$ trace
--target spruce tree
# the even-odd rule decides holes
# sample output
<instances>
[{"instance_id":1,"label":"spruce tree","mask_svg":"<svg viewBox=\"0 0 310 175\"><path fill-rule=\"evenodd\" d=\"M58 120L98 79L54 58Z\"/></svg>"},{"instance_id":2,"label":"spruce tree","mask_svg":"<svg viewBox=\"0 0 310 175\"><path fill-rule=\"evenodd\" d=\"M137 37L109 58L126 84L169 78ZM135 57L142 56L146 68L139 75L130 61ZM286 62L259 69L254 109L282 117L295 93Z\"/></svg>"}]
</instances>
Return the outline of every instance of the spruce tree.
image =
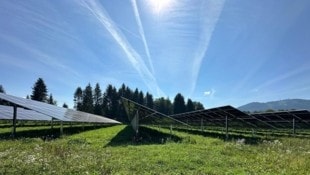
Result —
<instances>
[{"instance_id":1,"label":"spruce tree","mask_svg":"<svg viewBox=\"0 0 310 175\"><path fill-rule=\"evenodd\" d=\"M137 102L142 105L145 105L144 100L144 95L142 91L140 91L138 97L138 101Z\"/></svg>"},{"instance_id":2,"label":"spruce tree","mask_svg":"<svg viewBox=\"0 0 310 175\"><path fill-rule=\"evenodd\" d=\"M65 102L62 107L64 108L68 108L68 106Z\"/></svg>"},{"instance_id":3,"label":"spruce tree","mask_svg":"<svg viewBox=\"0 0 310 175\"><path fill-rule=\"evenodd\" d=\"M146 100L146 106L152 109L153 109L154 105L153 96L147 92L146 95L145 99L146 98L145 102Z\"/></svg>"},{"instance_id":4,"label":"spruce tree","mask_svg":"<svg viewBox=\"0 0 310 175\"><path fill-rule=\"evenodd\" d=\"M92 88L90 84L90 82L85 88L83 92L82 110L82 111L90 113L93 113L94 109L93 108L93 95Z\"/></svg>"},{"instance_id":5,"label":"spruce tree","mask_svg":"<svg viewBox=\"0 0 310 175\"><path fill-rule=\"evenodd\" d=\"M78 87L75 92L74 95L74 108L79 111L82 111L83 93L83 91L81 87Z\"/></svg>"},{"instance_id":6,"label":"spruce tree","mask_svg":"<svg viewBox=\"0 0 310 175\"><path fill-rule=\"evenodd\" d=\"M0 85L0 93L5 93L5 91L2 85Z\"/></svg>"},{"instance_id":7,"label":"spruce tree","mask_svg":"<svg viewBox=\"0 0 310 175\"><path fill-rule=\"evenodd\" d=\"M0 85L0 93L5 93L5 91L2 85ZM0 105L7 105L7 103L0 99Z\"/></svg>"},{"instance_id":8,"label":"spruce tree","mask_svg":"<svg viewBox=\"0 0 310 175\"><path fill-rule=\"evenodd\" d=\"M199 102L193 102L194 104L194 109L197 110L203 110L204 108L203 104Z\"/></svg>"},{"instance_id":9,"label":"spruce tree","mask_svg":"<svg viewBox=\"0 0 310 175\"><path fill-rule=\"evenodd\" d=\"M32 101L33 100L44 102L47 102L47 88L42 78L39 78L34 85L32 89L33 89L31 97Z\"/></svg>"},{"instance_id":10,"label":"spruce tree","mask_svg":"<svg viewBox=\"0 0 310 175\"><path fill-rule=\"evenodd\" d=\"M188 98L186 106L187 112L190 112L195 110L193 102L190 98L189 100Z\"/></svg>"},{"instance_id":11,"label":"spruce tree","mask_svg":"<svg viewBox=\"0 0 310 175\"><path fill-rule=\"evenodd\" d=\"M94 91L94 114L101 115L103 115L102 104L102 93L99 83L96 83L96 85Z\"/></svg>"},{"instance_id":12,"label":"spruce tree","mask_svg":"<svg viewBox=\"0 0 310 175\"><path fill-rule=\"evenodd\" d=\"M173 108L173 112L174 114L178 114L181 113L186 112L186 108L184 98L179 92L175 97L174 99Z\"/></svg>"},{"instance_id":13,"label":"spruce tree","mask_svg":"<svg viewBox=\"0 0 310 175\"><path fill-rule=\"evenodd\" d=\"M57 105L57 103L53 98L52 94L50 94L48 99L47 102L48 104Z\"/></svg>"}]
</instances>

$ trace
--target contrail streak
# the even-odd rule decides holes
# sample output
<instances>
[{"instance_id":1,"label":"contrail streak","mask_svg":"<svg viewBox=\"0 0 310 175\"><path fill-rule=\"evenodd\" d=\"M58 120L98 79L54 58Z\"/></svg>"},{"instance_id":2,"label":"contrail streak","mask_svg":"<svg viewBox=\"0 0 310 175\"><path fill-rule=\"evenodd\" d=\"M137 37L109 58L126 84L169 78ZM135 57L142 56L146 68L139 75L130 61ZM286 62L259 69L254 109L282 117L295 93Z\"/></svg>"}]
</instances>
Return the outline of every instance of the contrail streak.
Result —
<instances>
[{"instance_id":1,"label":"contrail streak","mask_svg":"<svg viewBox=\"0 0 310 175\"><path fill-rule=\"evenodd\" d=\"M139 28L139 32L142 38L142 39L144 46L147 56L148 60L152 73L154 73L154 69L150 54L148 45L146 40L143 26L141 20L136 0L131 0L131 1L134 11L136 21Z\"/></svg>"},{"instance_id":2,"label":"contrail streak","mask_svg":"<svg viewBox=\"0 0 310 175\"><path fill-rule=\"evenodd\" d=\"M207 9L203 8L203 13L204 11L203 18L204 16L202 23L202 31L200 37L200 43L196 53L194 57L194 60L192 70L192 77L193 81L192 81L190 94L192 94L195 90L198 77L202 61L205 56L209 46L213 33L219 19L225 3L225 0L211 0L207 1L204 1L207 3L206 7Z\"/></svg>"},{"instance_id":3,"label":"contrail streak","mask_svg":"<svg viewBox=\"0 0 310 175\"><path fill-rule=\"evenodd\" d=\"M148 87L150 89L154 92L156 92L158 96L163 96L164 94L163 92L158 85L155 78L149 69L148 69L140 55L137 53L129 43L126 38L122 33L117 27L113 21L108 15L107 13L101 5L101 4L96 1L92 0L92 1L88 0L81 4L81 5L90 11L92 15L94 15L96 18L100 23L112 36L116 42L122 49L125 53L128 59L132 65L137 71L143 80L144 82Z\"/></svg>"}]
</instances>

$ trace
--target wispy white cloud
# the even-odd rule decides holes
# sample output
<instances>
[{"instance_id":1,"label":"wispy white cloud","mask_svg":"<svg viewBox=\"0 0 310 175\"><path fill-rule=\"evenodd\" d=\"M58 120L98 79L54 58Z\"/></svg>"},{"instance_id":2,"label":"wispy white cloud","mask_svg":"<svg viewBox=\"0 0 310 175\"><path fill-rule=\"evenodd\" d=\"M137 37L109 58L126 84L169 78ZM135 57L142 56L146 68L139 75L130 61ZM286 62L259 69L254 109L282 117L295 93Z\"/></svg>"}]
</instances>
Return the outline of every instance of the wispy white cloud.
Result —
<instances>
[{"instance_id":1,"label":"wispy white cloud","mask_svg":"<svg viewBox=\"0 0 310 175\"><path fill-rule=\"evenodd\" d=\"M136 21L139 29L139 32L141 36L141 38L143 42L146 53L148 60L152 73L154 73L154 69L150 54L148 45L145 37L144 30L143 26L141 21L139 12L136 0L131 0L131 3L133 7Z\"/></svg>"},{"instance_id":2,"label":"wispy white cloud","mask_svg":"<svg viewBox=\"0 0 310 175\"><path fill-rule=\"evenodd\" d=\"M192 73L191 94L193 93L196 87L196 85L201 65L202 62L204 58L209 47L210 42L214 31L219 19L223 9L225 2L225 0L206 0L208 1L204 1L204 3L201 9L202 14L200 15L202 16L201 21L201 26L200 41L193 60Z\"/></svg>"},{"instance_id":3,"label":"wispy white cloud","mask_svg":"<svg viewBox=\"0 0 310 175\"><path fill-rule=\"evenodd\" d=\"M120 46L125 53L129 61L132 65L137 71L143 80L150 90L151 90L159 96L163 96L164 94L163 92L158 85L154 76L150 70L147 67L140 55L133 48L122 33L114 22L109 16L105 9L104 8L98 1L93 0L87 1L81 1L80 5L88 10L111 35L119 46Z\"/></svg>"},{"instance_id":4,"label":"wispy white cloud","mask_svg":"<svg viewBox=\"0 0 310 175\"><path fill-rule=\"evenodd\" d=\"M214 89L212 89L204 92L204 96L213 98L216 92Z\"/></svg>"}]
</instances>

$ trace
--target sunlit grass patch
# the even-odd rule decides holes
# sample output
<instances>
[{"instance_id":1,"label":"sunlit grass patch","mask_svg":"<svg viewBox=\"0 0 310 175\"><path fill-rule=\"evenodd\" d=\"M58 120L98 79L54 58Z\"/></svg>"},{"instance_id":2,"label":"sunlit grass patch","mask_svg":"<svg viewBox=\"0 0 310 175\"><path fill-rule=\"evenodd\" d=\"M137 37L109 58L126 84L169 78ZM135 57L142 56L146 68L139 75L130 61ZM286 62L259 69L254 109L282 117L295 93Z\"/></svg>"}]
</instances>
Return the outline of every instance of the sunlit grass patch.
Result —
<instances>
[{"instance_id":1,"label":"sunlit grass patch","mask_svg":"<svg viewBox=\"0 0 310 175\"><path fill-rule=\"evenodd\" d=\"M26 138L14 140L2 140L0 143L0 174L115 174L307 174L310 160L310 139L286 138L281 138L274 140L266 140L254 145L244 143L242 140L227 141L217 138L213 138L181 132L173 130L172 134L181 140L173 141L157 142L164 137L169 137L171 130L161 128L158 134L158 130L148 135L158 136L159 140L147 138L142 142L137 143L132 140L131 128L123 125L96 129L65 136L61 138L49 141L45 141L40 138ZM156 129L152 127L148 129Z\"/></svg>"}]
</instances>

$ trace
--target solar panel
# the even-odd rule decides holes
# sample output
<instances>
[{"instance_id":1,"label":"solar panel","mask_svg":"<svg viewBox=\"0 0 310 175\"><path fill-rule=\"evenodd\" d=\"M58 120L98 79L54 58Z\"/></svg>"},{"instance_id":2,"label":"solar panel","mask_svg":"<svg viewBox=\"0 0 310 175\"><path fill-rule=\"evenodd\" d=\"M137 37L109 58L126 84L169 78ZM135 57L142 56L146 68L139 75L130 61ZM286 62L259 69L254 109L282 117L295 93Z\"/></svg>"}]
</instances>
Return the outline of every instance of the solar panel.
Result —
<instances>
[{"instance_id":1,"label":"solar panel","mask_svg":"<svg viewBox=\"0 0 310 175\"><path fill-rule=\"evenodd\" d=\"M10 102L20 107L32 110L39 113L43 114L47 116L55 118L61 121L74 122L80 122L99 123L120 124L120 122L104 117L88 113L60 107L53 105L37 101L22 98L0 93L0 99ZM30 117L34 120L36 119L34 116Z\"/></svg>"},{"instance_id":2,"label":"solar panel","mask_svg":"<svg viewBox=\"0 0 310 175\"><path fill-rule=\"evenodd\" d=\"M252 114L252 116L265 122L273 125L280 128L291 128L294 122L295 127L300 128L309 128L310 126L310 112L306 110L299 110L297 111L288 111L274 112L258 113Z\"/></svg>"},{"instance_id":3,"label":"solar panel","mask_svg":"<svg viewBox=\"0 0 310 175\"><path fill-rule=\"evenodd\" d=\"M165 125L176 124L187 125L187 124L183 122L173 118L169 116L149 108L143 105L137 103L131 100L122 97L122 101L124 106L126 110L126 112L130 121L138 120L138 123L141 124L156 124ZM134 125L134 129L136 129Z\"/></svg>"},{"instance_id":4,"label":"solar panel","mask_svg":"<svg viewBox=\"0 0 310 175\"><path fill-rule=\"evenodd\" d=\"M191 125L200 125L205 124L203 125L220 126L225 126L226 124L226 116L230 126L244 126L244 125L252 127L258 127L256 123L260 121L251 116L231 106L223 106L221 107L213 108L196 111L188 112L179 114L171 115L171 117L190 124Z\"/></svg>"},{"instance_id":5,"label":"solar panel","mask_svg":"<svg viewBox=\"0 0 310 175\"><path fill-rule=\"evenodd\" d=\"M27 110L22 108L17 108L17 120L23 120L40 121L48 121L52 119L51 117L45 115L31 110ZM8 120L12 120L13 116L13 107L11 106L6 106L0 105L0 119Z\"/></svg>"}]
</instances>

